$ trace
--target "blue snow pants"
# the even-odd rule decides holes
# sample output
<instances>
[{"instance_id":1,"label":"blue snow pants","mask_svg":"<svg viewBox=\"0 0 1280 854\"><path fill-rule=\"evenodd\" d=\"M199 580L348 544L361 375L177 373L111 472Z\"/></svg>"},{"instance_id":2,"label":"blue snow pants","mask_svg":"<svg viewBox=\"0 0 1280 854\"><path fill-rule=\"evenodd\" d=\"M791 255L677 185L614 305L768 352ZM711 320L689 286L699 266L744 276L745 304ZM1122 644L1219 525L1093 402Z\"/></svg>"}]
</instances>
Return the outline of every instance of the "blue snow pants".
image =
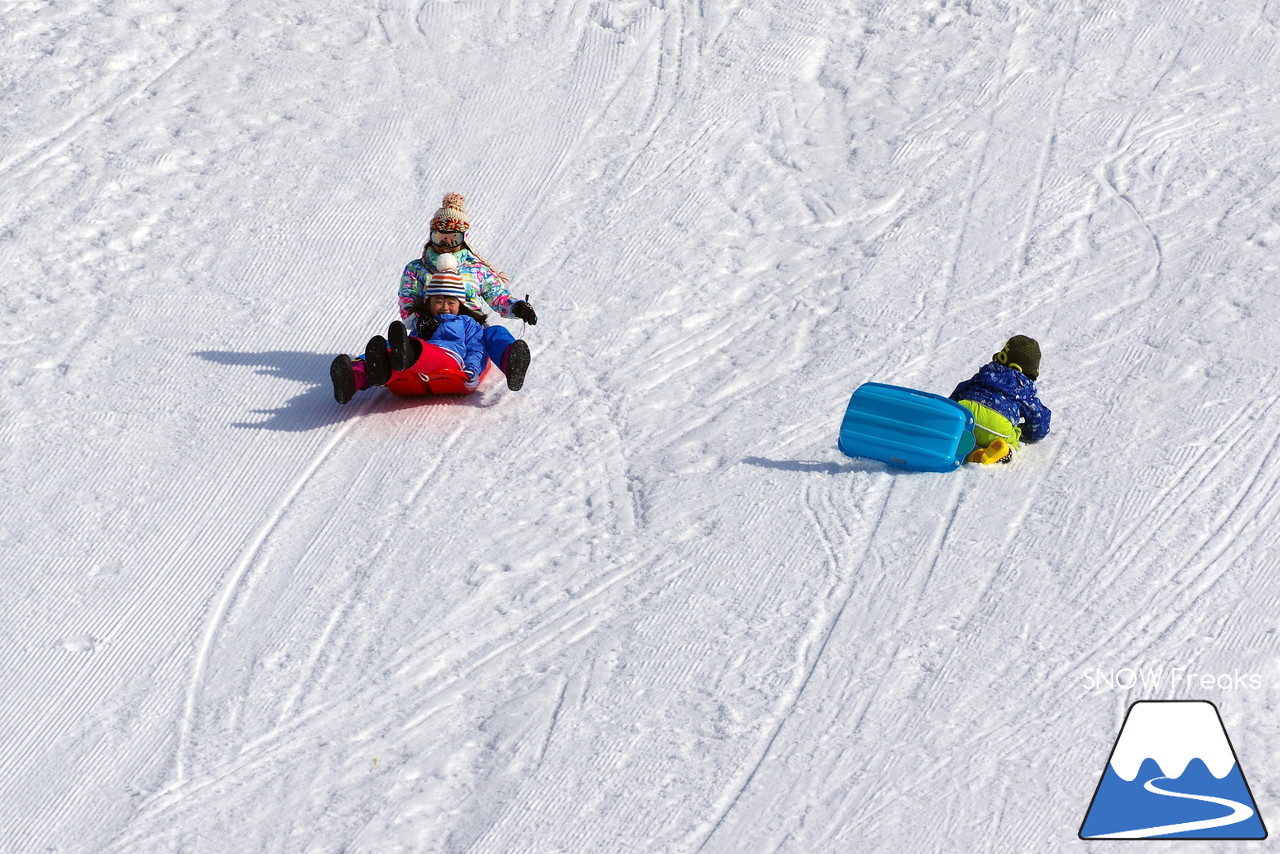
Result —
<instances>
[{"instance_id":1,"label":"blue snow pants","mask_svg":"<svg viewBox=\"0 0 1280 854\"><path fill-rule=\"evenodd\" d=\"M500 325L486 325L483 329L483 344L487 357L500 369L504 369L503 358L508 347L514 342L515 338L508 329Z\"/></svg>"}]
</instances>

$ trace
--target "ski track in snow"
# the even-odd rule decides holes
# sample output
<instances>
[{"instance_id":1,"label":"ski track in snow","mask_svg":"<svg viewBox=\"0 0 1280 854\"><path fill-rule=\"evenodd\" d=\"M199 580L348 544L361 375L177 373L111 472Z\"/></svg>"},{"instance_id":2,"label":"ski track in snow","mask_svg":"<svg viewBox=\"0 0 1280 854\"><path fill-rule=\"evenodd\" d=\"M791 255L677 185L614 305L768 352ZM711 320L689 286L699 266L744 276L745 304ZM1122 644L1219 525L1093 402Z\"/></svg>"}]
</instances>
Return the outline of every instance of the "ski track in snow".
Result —
<instances>
[{"instance_id":1,"label":"ski track in snow","mask_svg":"<svg viewBox=\"0 0 1280 854\"><path fill-rule=\"evenodd\" d=\"M1144 664L1204 673L1262 672L1262 690L1185 695L1219 702L1255 792L1267 793L1280 696L1275 688L1280 440L1274 436L1280 179L1272 138L1280 12L1274 4L946 3L381 2L366 7L243 0L206 7L7 3L0 27L13 53L0 78L0 266L5 270L0 418L6 497L0 697L0 851L636 851L1059 850L1072 844L1116 725L1137 692L1087 690L1089 673ZM471 398L425 404L370 391L340 408L329 397L327 362L387 327L399 275L445 191L467 195L473 242L539 310L538 326L507 323L535 352L526 389L512 395L496 371ZM835 452L839 415L855 385L871 379L946 393L1017 331L1040 338L1054 433L1006 466L913 476Z\"/></svg>"},{"instance_id":2,"label":"ski track in snow","mask_svg":"<svg viewBox=\"0 0 1280 854\"><path fill-rule=\"evenodd\" d=\"M226 586L216 602L201 643L196 651L195 663L180 724L175 777L180 781L187 777L186 752L193 720L206 674L209 659L228 611L247 574L254 565L273 530L279 527L300 493L356 421L351 421L335 432L315 456L301 476L297 484L284 495L281 503L269 516L260 532L250 542L228 575Z\"/></svg>"}]
</instances>

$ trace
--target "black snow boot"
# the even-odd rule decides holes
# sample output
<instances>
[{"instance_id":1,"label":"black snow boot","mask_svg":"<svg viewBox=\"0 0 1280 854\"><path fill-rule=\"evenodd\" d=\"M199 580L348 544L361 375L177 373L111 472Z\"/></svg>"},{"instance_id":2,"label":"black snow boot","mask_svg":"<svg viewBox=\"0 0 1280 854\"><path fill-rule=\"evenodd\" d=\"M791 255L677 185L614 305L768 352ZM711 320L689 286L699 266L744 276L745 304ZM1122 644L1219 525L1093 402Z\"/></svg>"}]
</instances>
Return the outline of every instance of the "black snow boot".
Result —
<instances>
[{"instance_id":1,"label":"black snow boot","mask_svg":"<svg viewBox=\"0 0 1280 854\"><path fill-rule=\"evenodd\" d=\"M383 386L390 379L392 371L387 340L378 334L371 338L367 344L364 357L366 377L370 386Z\"/></svg>"},{"instance_id":2,"label":"black snow boot","mask_svg":"<svg viewBox=\"0 0 1280 854\"><path fill-rule=\"evenodd\" d=\"M397 320L391 323L388 332L388 340L390 348L390 366L393 371L401 371L408 370L418 360L422 352L421 342L409 335L403 321Z\"/></svg>"},{"instance_id":3,"label":"black snow boot","mask_svg":"<svg viewBox=\"0 0 1280 854\"><path fill-rule=\"evenodd\" d=\"M516 340L508 347L503 359L503 368L509 390L517 391L522 388L531 359L530 349L524 340Z\"/></svg>"},{"instance_id":4,"label":"black snow boot","mask_svg":"<svg viewBox=\"0 0 1280 854\"><path fill-rule=\"evenodd\" d=\"M356 380L351 359L346 353L336 357L331 364L330 371L333 387L334 397L337 403L342 404L348 403L356 393Z\"/></svg>"}]
</instances>

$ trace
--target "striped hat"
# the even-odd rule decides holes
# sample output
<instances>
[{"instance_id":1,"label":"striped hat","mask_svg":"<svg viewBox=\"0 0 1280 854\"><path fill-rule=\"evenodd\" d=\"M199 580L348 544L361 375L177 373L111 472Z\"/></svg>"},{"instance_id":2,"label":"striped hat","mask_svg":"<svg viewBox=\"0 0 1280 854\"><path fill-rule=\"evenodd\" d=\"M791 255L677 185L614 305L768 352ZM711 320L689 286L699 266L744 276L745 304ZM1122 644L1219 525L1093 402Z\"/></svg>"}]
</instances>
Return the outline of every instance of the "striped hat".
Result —
<instances>
[{"instance_id":1,"label":"striped hat","mask_svg":"<svg viewBox=\"0 0 1280 854\"><path fill-rule=\"evenodd\" d=\"M467 295L465 284L460 274L454 270L440 270L432 275L428 286L423 293L425 297L438 296L444 296L453 297L465 302Z\"/></svg>"},{"instance_id":2,"label":"striped hat","mask_svg":"<svg viewBox=\"0 0 1280 854\"><path fill-rule=\"evenodd\" d=\"M471 228L464 207L465 199L460 193L448 193L443 198L441 208L436 211L431 220L430 227L432 231L451 232L466 232Z\"/></svg>"}]
</instances>

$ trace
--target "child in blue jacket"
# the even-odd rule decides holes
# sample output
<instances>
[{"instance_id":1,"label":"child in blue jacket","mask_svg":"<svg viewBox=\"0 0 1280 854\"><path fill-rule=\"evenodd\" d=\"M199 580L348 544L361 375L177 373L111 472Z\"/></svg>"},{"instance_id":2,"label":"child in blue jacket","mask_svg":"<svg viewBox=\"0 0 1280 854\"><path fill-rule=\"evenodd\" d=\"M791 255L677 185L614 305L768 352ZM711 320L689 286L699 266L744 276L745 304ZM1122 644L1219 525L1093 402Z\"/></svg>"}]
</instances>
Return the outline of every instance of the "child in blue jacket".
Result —
<instances>
[{"instance_id":1,"label":"child in blue jacket","mask_svg":"<svg viewBox=\"0 0 1280 854\"><path fill-rule=\"evenodd\" d=\"M459 274L451 270L441 270L432 275L429 284L423 291L424 304L416 305L416 335L410 336L402 321L392 322L389 332L390 368L394 371L409 370L421 357L424 340L452 354L467 377L467 386L472 389L478 384L480 375L487 363L484 333L485 315L465 305L466 289Z\"/></svg>"},{"instance_id":2,"label":"child in blue jacket","mask_svg":"<svg viewBox=\"0 0 1280 854\"><path fill-rule=\"evenodd\" d=\"M1051 412L1039 399L1035 384L1039 371L1041 354L1038 342L1027 336L1015 335L973 377L958 384L950 396L974 414L976 448L969 461L984 462L1009 462L1022 439L1034 443L1049 434Z\"/></svg>"}]
</instances>

